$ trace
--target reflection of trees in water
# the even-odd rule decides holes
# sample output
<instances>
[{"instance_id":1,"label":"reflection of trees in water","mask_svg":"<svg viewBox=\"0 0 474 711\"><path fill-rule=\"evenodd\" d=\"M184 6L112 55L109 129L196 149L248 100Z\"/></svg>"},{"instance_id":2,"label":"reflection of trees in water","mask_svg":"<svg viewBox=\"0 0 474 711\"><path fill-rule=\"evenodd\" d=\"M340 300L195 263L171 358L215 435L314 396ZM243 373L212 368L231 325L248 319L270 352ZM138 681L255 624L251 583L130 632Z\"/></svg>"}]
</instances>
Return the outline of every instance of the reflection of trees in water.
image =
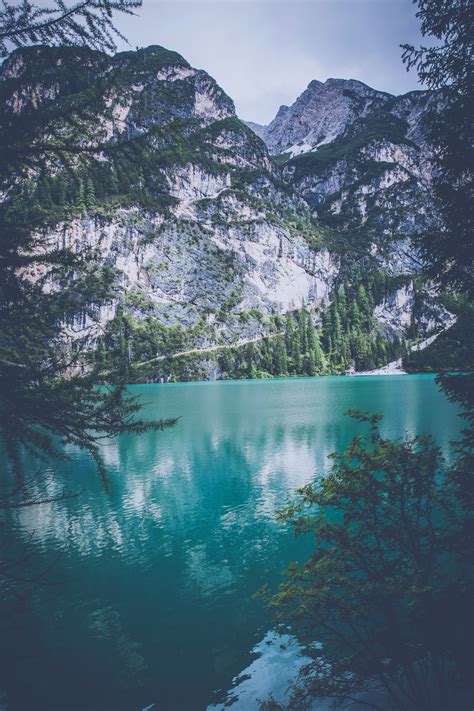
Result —
<instances>
[{"instance_id":1,"label":"reflection of trees in water","mask_svg":"<svg viewBox=\"0 0 474 711\"><path fill-rule=\"evenodd\" d=\"M77 451L72 462L63 465L59 477L32 481L31 495L36 498L55 498L79 481L83 490L80 498L11 513L11 525L19 524L22 530L34 532L35 543L42 548L48 545L84 555L96 555L108 547L129 559L146 557L145 543L152 537L161 555L186 552L185 540L197 538L215 549L230 535L239 537L246 528L258 527L258 536L250 535L245 550L271 544L274 534L274 512L294 490L328 470L328 454L343 449L352 435L352 423L337 412L325 388L304 400L303 407L289 406L281 392L270 389L270 396L265 400L266 383L262 385L259 398L250 398L239 387L209 386L210 401L204 400L202 417L195 416L196 394L191 387L185 398L174 405L175 412L182 408L184 419L172 430L164 433L146 432L139 437L124 436L103 446L102 451L110 472L112 491L110 497L104 494L89 463ZM415 406L396 414L403 428L413 429L417 416ZM416 400L416 383L403 382L403 388L413 405Z\"/></svg>"},{"instance_id":2,"label":"reflection of trees in water","mask_svg":"<svg viewBox=\"0 0 474 711\"><path fill-rule=\"evenodd\" d=\"M135 545L141 546L154 528L160 529L166 541L172 538L175 545L195 532L200 537L212 538L263 521L271 527L275 509L295 487L307 482L314 476L319 465L315 461L323 463L329 448L315 430L300 428L296 434L277 427L274 431L262 431L238 445L234 437L217 438L215 434L205 433L197 440L175 443L176 447L163 449L150 434L144 434L139 445L134 437L125 442L116 442L104 448L108 461L113 463L111 481L112 495L106 495L94 481L92 472L83 472L85 461L79 456L60 477L34 481L31 488L31 496L39 499L60 497L65 480L82 480L84 488L79 498L19 511L10 514L22 530L34 531L34 539L41 547L48 543L88 555L108 546L129 556ZM128 455L122 459L122 447Z\"/></svg>"}]
</instances>

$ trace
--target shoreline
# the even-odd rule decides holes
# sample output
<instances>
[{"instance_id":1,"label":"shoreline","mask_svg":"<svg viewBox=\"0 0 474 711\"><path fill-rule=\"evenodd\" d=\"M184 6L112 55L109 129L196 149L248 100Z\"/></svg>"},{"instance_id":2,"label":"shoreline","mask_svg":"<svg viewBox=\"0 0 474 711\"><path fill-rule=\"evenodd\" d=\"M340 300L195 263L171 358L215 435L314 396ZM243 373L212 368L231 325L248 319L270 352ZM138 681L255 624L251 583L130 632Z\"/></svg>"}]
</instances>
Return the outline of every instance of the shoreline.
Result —
<instances>
[{"instance_id":1,"label":"shoreline","mask_svg":"<svg viewBox=\"0 0 474 711\"><path fill-rule=\"evenodd\" d=\"M438 375L435 373L427 373L419 372L409 373L402 368L402 358L392 361L381 367L365 371L360 371L348 370L344 373L323 375L307 376L273 376L266 378L249 378L229 379L238 382L244 381L294 379L329 377L339 377L343 376L352 377L371 376L369 377L384 376L430 374ZM216 345L205 348L179 352L167 356L161 355L137 364L132 367L138 369L145 365L190 354L204 354L235 346L223 345ZM452 317L444 329L411 346L410 352L423 350L433 343L437 338L456 322L456 317ZM153 384L172 384L172 382L223 382L228 379L179 381L170 381L165 379L151 383L128 383L128 385ZM256 342L266 337L260 336L252 339L247 339L235 345L241 346L251 342ZM269 338L278 336L280 334L272 334Z\"/></svg>"},{"instance_id":2,"label":"shoreline","mask_svg":"<svg viewBox=\"0 0 474 711\"><path fill-rule=\"evenodd\" d=\"M368 371L366 372L359 372L351 374L346 373L309 376L273 376L269 378L247 378L233 379L229 378L201 380L189 380L158 382L132 382L125 384L128 386L177 385L231 383L245 383L249 382L253 383L292 380L298 381L307 380L313 380L331 378L351 378L364 376L364 377L407 376L437 376L438 372L392 372L388 373L380 372Z\"/></svg>"}]
</instances>

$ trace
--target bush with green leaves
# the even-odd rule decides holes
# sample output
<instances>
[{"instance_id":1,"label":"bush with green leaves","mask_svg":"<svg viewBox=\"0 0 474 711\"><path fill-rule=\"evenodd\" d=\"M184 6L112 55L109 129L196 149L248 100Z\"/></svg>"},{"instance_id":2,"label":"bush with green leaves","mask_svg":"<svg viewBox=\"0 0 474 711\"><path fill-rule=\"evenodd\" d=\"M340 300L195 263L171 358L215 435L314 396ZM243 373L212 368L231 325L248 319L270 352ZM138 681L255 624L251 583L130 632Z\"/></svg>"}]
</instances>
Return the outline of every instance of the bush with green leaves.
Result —
<instances>
[{"instance_id":1,"label":"bush with green leaves","mask_svg":"<svg viewBox=\"0 0 474 711\"><path fill-rule=\"evenodd\" d=\"M296 534L314 537L314 551L307 561L289 566L286 580L269 600L279 622L298 637L310 659L293 688L289 709L308 709L315 700L331 698L335 708L344 708L366 691L384 699L383 704L374 708L429 711L464 708L471 685L472 652L471 639L472 562L470 556L472 537L467 536L469 514L451 471L444 467L439 449L430 437L420 435L399 442L382 437L379 426L380 417L349 412L371 429L366 436L356 436L342 454L332 454L333 470L319 481L300 490L298 498L280 513L280 520L293 526Z\"/></svg>"}]
</instances>

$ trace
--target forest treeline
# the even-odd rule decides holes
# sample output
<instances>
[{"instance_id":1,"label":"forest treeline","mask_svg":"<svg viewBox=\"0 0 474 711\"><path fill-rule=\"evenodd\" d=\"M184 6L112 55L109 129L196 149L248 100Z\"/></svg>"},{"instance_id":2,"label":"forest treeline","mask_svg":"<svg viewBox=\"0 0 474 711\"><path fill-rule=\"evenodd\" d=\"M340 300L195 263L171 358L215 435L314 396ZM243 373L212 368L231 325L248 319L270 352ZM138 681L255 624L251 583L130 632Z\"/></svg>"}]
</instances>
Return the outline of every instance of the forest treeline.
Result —
<instances>
[{"instance_id":1,"label":"forest treeline","mask_svg":"<svg viewBox=\"0 0 474 711\"><path fill-rule=\"evenodd\" d=\"M341 285L334 295L330 304L319 314L311 313L305 307L283 315L274 314L266 317L256 311L250 312L250 316L260 318L262 327L268 335L243 345L229 345L217 351L206 350L202 343L205 326L203 322L188 330L179 325L165 325L153 316L136 318L123 308L119 308L116 317L107 327L93 355L96 366L105 373L112 371L126 373L129 380L186 380L203 377L204 372L200 361L204 358L215 362L220 378L262 378L274 376L311 376L329 374L341 374L350 369L370 370L407 355L407 342L404 336L396 334L388 339L374 316L374 307L382 301L393 286L391 278L379 271L373 271L352 285ZM202 349L202 355L171 357L175 354L194 349ZM144 369L136 367L157 357L161 358Z\"/></svg>"}]
</instances>

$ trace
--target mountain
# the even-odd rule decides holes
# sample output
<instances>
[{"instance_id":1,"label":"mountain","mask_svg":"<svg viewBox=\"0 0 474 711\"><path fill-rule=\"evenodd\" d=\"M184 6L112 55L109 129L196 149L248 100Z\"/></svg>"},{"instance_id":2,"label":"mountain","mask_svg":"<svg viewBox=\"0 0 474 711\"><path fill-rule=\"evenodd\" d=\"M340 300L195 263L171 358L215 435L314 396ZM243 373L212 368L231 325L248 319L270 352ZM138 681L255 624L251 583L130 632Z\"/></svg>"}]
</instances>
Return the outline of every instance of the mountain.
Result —
<instances>
[{"instance_id":1,"label":"mountain","mask_svg":"<svg viewBox=\"0 0 474 711\"><path fill-rule=\"evenodd\" d=\"M290 373L341 372L353 365L364 370L401 356L407 338L420 337L443 325L447 314L424 279L408 240L415 230L428 228L435 216L430 186L429 148L422 123L434 96L421 92L394 98L353 81L313 82L292 107L282 107L268 128L239 121L232 100L205 71L193 69L182 56L156 45L111 56L85 49L35 47L15 51L1 66L1 132L15 136L30 125L72 137L88 150L67 169L53 160L44 171L21 180L22 189L14 196L15 208L34 206L52 245L92 250L92 259L113 273L114 293L109 304L100 306L88 357L133 368L133 379L235 377ZM86 107L73 127L67 121L72 107ZM76 330L92 326L82 314L77 314ZM101 149L89 150L94 141Z\"/></svg>"},{"instance_id":2,"label":"mountain","mask_svg":"<svg viewBox=\"0 0 474 711\"><path fill-rule=\"evenodd\" d=\"M398 97L374 90L355 80L329 79L324 84L313 80L291 107L282 106L269 126L258 128L259 135L264 139L271 153L275 154L287 180L315 211L323 224L345 230L358 231L382 243L395 239L400 241L436 225L438 220L431 187L432 154L427 135L426 119L430 111L438 111L443 103L438 95L428 92L417 91Z\"/></svg>"},{"instance_id":3,"label":"mountain","mask_svg":"<svg viewBox=\"0 0 474 711\"><path fill-rule=\"evenodd\" d=\"M290 157L301 154L318 146L332 142L347 129L348 125L358 119L364 117L382 107L391 96L372 89L359 81L339 79L328 79L325 83L315 80L311 81L307 88L296 100L292 106L281 106L277 114L269 125L257 128L258 133L265 141L272 154L288 153Z\"/></svg>"},{"instance_id":4,"label":"mountain","mask_svg":"<svg viewBox=\"0 0 474 711\"><path fill-rule=\"evenodd\" d=\"M398 127L404 130L405 138L427 148L426 129L425 122L427 110L439 101L439 96L432 92L424 91L413 91L405 95L397 96L375 90L360 81L330 78L323 83L316 80L311 81L306 89L291 106L281 106L273 120L266 126L250 122L246 122L265 142L272 156L285 153L291 158L331 143L340 137L354 132L354 127L367 125L367 120L375 118L386 119L391 116L406 122ZM397 123L392 121L386 128L387 136L400 137L393 132L393 126Z\"/></svg>"}]
</instances>

